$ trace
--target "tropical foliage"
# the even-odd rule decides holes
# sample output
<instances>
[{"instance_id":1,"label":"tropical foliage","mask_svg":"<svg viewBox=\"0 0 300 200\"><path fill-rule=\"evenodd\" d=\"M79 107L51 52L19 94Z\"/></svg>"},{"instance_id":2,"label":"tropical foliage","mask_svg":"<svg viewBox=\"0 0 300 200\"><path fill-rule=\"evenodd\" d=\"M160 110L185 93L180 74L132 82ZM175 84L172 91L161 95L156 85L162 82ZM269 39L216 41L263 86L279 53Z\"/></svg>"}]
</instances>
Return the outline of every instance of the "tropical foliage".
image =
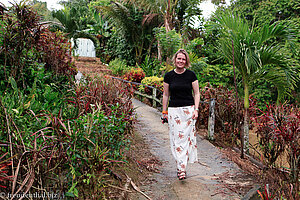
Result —
<instances>
[{"instance_id":1,"label":"tropical foliage","mask_svg":"<svg viewBox=\"0 0 300 200\"><path fill-rule=\"evenodd\" d=\"M278 88L278 102L283 99L284 96L291 91L299 78L293 66L289 65L288 57L283 55L280 51L284 43L280 42L280 39L284 41L293 40L294 33L288 27L281 23L274 23L271 25L265 25L251 30L249 26L238 14L233 14L229 13L221 13L215 17L218 23L214 24L220 27L221 36L219 39L220 45L219 49L224 57L230 61L234 62L241 75L244 89L244 106L245 110L244 123L244 138L245 150L249 152L249 132L248 123L249 95L250 87L252 82L258 79L266 79L273 83ZM271 41L274 39L278 39L275 41Z\"/></svg>"},{"instance_id":2,"label":"tropical foliage","mask_svg":"<svg viewBox=\"0 0 300 200\"><path fill-rule=\"evenodd\" d=\"M133 56L135 63L128 63L131 64L140 63L142 58L142 54L146 51L147 45L151 42L151 38L153 38L153 34L151 33L152 29L151 27L159 23L159 22L154 20L150 23L145 23L143 20L144 12L138 9L135 4L122 4L118 2L114 2L107 6L102 6L97 8L104 13L106 17L111 21L109 22L115 26L113 31L114 35L119 39L115 41L114 40L113 45L120 43L126 45L123 49L108 52L114 56L122 56L121 58L124 59L129 58L121 55L125 54L121 52L128 51L130 52L128 54L134 55Z\"/></svg>"},{"instance_id":3,"label":"tropical foliage","mask_svg":"<svg viewBox=\"0 0 300 200\"><path fill-rule=\"evenodd\" d=\"M23 2L19 4L15 4L5 13L1 22L0 40L2 44L0 52L0 72L3 76L0 89L0 141L1 145L0 154L0 182L1 191L7 194L22 196L39 191L37 188L41 189L47 193L55 192L61 198L76 198L85 199L93 196L99 199L106 198L107 194L105 187L114 167L124 162L123 150L131 145L128 137L132 130L132 125L134 120L131 102L132 94L127 85L102 77L92 79L88 77L78 85L74 84L74 76L76 72L71 54L71 46L65 34L58 32L52 32L39 24L39 17L30 6Z\"/></svg>"},{"instance_id":4,"label":"tropical foliage","mask_svg":"<svg viewBox=\"0 0 300 200\"><path fill-rule=\"evenodd\" d=\"M123 0L76 0L60 1L64 9L50 12L44 3L35 0L28 3L13 4L3 15L0 21L0 76L4 78L0 79L0 139L4 146L0 150L0 187L13 194L17 191L33 191L35 187L47 190L58 185L69 198L108 198L106 191L106 180L114 176L114 167L125 160L121 152L129 145L128 135L133 123L133 112L131 104L132 88L111 80L108 76L95 79L86 78L80 85L73 85L73 78L77 71L73 61L70 39L83 38L91 39L95 44L97 57L111 69L111 75L142 84L133 88L152 95L152 87L161 88L164 74L174 68L171 58L179 48L185 48L190 55L191 67L198 77L202 100L207 102L212 98L216 98L216 131L215 144L229 146L244 147L245 153L251 153L248 148L259 148L261 158L267 166L264 174L281 172L270 186L270 195L283 199L299 199L299 155L298 118L300 97L299 26L299 2L284 0L240 0L232 1L230 6L226 6L224 0L211 1L218 7L211 17L204 21L199 4L201 0ZM201 105L197 127L207 126L208 104ZM254 127L260 142L256 145L248 143L248 131ZM277 165L277 161L284 154L288 155L286 168ZM13 188L11 182L15 181Z\"/></svg>"}]
</instances>

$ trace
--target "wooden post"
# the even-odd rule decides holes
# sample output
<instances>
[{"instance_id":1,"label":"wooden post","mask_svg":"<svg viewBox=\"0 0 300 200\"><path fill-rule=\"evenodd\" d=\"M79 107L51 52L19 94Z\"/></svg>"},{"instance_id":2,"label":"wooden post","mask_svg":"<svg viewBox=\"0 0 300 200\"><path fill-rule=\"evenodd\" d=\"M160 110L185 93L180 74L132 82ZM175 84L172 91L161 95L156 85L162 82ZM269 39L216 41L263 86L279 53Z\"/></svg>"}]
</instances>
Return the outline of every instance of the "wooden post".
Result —
<instances>
[{"instance_id":1,"label":"wooden post","mask_svg":"<svg viewBox=\"0 0 300 200\"><path fill-rule=\"evenodd\" d=\"M214 133L215 117L215 100L213 97L210 101L209 108L209 112L208 127L208 139L210 140L214 140Z\"/></svg>"},{"instance_id":2,"label":"wooden post","mask_svg":"<svg viewBox=\"0 0 300 200\"><path fill-rule=\"evenodd\" d=\"M153 107L156 108L156 99L155 101L156 97L156 92L157 94L156 88L153 88Z\"/></svg>"}]
</instances>

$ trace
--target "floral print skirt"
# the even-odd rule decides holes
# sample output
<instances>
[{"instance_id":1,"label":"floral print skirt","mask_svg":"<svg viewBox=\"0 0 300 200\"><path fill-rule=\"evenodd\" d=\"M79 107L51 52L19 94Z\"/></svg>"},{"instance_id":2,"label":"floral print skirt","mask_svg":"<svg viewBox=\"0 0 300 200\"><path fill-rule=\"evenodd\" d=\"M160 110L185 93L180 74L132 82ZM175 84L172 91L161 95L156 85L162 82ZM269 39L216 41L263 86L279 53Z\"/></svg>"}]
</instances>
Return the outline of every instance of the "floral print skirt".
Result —
<instances>
[{"instance_id":1,"label":"floral print skirt","mask_svg":"<svg viewBox=\"0 0 300 200\"><path fill-rule=\"evenodd\" d=\"M192 119L192 115L194 110L194 106L187 106L183 107L168 107L168 118L169 128L170 140L171 150L177 164L177 171L186 171L187 163L194 163L198 161L197 154L196 133L195 124L196 120Z\"/></svg>"}]
</instances>

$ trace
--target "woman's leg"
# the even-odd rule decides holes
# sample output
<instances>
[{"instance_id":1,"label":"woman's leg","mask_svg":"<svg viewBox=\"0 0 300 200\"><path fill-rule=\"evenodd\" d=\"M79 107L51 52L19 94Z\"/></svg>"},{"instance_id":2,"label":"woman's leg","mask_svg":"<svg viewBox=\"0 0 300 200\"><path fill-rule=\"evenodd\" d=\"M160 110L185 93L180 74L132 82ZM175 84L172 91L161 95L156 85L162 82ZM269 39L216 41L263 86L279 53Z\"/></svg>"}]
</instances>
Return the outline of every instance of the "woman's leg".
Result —
<instances>
[{"instance_id":1,"label":"woman's leg","mask_svg":"<svg viewBox=\"0 0 300 200\"><path fill-rule=\"evenodd\" d=\"M193 162L197 161L196 137L195 124L195 120L192 119L193 106L189 106L187 107L183 107L169 108L169 128L170 138L171 150L177 164L177 168L179 172L186 172L187 162Z\"/></svg>"}]
</instances>

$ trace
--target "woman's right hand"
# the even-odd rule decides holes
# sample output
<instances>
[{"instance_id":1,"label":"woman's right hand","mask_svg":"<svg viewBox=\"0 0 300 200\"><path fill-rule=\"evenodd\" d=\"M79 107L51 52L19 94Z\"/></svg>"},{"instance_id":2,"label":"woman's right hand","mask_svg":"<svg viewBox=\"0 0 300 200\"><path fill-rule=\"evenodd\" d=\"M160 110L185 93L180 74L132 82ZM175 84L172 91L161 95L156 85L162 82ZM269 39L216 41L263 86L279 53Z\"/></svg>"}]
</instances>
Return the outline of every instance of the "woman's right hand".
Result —
<instances>
[{"instance_id":1,"label":"woman's right hand","mask_svg":"<svg viewBox=\"0 0 300 200\"><path fill-rule=\"evenodd\" d=\"M168 123L168 115L167 114L163 114L161 118L163 124L166 123Z\"/></svg>"}]
</instances>

